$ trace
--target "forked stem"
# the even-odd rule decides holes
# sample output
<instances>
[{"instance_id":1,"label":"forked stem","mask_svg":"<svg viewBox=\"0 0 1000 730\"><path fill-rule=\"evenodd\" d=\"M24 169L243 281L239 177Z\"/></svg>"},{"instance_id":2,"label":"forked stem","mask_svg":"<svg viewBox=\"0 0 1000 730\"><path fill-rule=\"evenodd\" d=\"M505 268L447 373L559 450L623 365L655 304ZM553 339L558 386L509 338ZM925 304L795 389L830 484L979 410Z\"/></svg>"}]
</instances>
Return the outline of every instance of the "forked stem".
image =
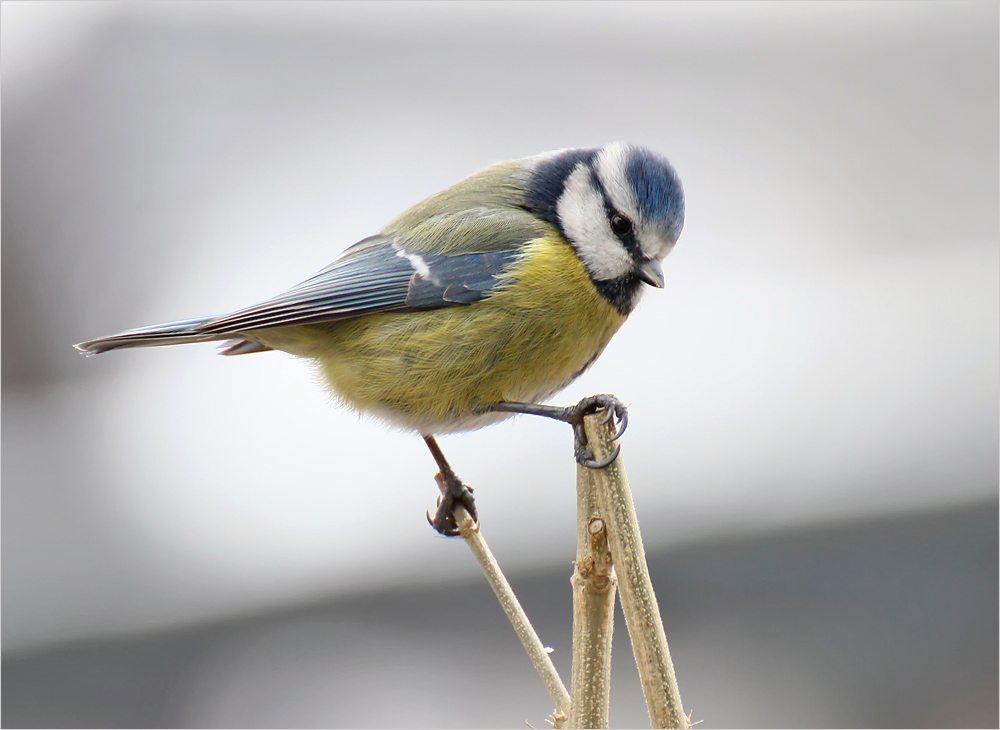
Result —
<instances>
[{"instance_id":1,"label":"forked stem","mask_svg":"<svg viewBox=\"0 0 1000 730\"><path fill-rule=\"evenodd\" d=\"M652 726L656 728L691 728L690 720L684 713L656 599L651 584L629 484L614 439L620 435L603 412L584 416L583 427L597 463L608 465L598 468L584 464L578 469L578 554L573 578L574 598L573 697L572 701L549 656L502 573L475 520L458 500L449 513L459 535L464 538L476 557L555 705L552 721L553 727L607 728L613 606L617 574L623 608ZM431 437L427 442L443 471L435 477L445 499L457 479Z\"/></svg>"},{"instance_id":2,"label":"forked stem","mask_svg":"<svg viewBox=\"0 0 1000 730\"><path fill-rule=\"evenodd\" d=\"M651 722L653 728L690 728L689 720L683 711L677 683L656 599L651 583L630 489L621 457L607 467L592 473L599 512L607 522L608 538L616 570L623 609ZM588 438L599 460L615 447L612 440L614 435L598 414L585 419Z\"/></svg>"}]
</instances>

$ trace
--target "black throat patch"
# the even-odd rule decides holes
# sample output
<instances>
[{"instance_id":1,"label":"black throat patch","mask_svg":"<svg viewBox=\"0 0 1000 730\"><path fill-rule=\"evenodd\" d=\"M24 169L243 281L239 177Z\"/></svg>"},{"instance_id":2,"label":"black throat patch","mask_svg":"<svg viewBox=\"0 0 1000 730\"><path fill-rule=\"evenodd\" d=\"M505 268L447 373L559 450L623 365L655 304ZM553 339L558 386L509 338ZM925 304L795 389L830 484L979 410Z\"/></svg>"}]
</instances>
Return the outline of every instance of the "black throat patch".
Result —
<instances>
[{"instance_id":1,"label":"black throat patch","mask_svg":"<svg viewBox=\"0 0 1000 730\"><path fill-rule=\"evenodd\" d=\"M616 308L618 312L624 316L628 316L634 308L636 303L636 294L643 283L635 273L630 273L615 279L601 281L591 280L599 293L603 297Z\"/></svg>"}]
</instances>

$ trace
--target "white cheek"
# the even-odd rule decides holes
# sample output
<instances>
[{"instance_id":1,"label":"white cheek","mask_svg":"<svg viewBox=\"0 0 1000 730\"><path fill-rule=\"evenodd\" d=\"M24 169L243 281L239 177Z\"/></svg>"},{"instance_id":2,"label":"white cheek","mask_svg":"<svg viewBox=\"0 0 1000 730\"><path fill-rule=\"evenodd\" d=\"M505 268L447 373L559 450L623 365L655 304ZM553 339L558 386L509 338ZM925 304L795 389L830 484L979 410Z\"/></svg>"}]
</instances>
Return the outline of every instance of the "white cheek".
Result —
<instances>
[{"instance_id":1,"label":"white cheek","mask_svg":"<svg viewBox=\"0 0 1000 730\"><path fill-rule=\"evenodd\" d=\"M584 165L579 165L567 179L566 186L557 206L557 213L564 229L594 280L605 280L617 278L632 270L632 261L623 247L610 231L602 198L591 182L589 169Z\"/></svg>"}]
</instances>

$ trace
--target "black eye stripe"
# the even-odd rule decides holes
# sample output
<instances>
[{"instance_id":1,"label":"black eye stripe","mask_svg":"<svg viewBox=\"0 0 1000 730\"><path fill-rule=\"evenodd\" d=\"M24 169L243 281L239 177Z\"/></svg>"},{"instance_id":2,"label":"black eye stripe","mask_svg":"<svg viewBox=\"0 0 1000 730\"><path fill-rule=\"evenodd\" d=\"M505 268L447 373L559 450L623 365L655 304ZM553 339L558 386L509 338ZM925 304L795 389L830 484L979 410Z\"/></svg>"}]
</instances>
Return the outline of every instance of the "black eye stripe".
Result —
<instances>
[{"instance_id":1,"label":"black eye stripe","mask_svg":"<svg viewBox=\"0 0 1000 730\"><path fill-rule=\"evenodd\" d=\"M602 197L604 207L610 229L630 254L634 257L640 253L640 247L635 237L633 224L630 218L616 209L611 201L606 189L597 172L593 162L587 162L591 179ZM620 225L622 230L616 229L615 219L623 220L628 225Z\"/></svg>"}]
</instances>

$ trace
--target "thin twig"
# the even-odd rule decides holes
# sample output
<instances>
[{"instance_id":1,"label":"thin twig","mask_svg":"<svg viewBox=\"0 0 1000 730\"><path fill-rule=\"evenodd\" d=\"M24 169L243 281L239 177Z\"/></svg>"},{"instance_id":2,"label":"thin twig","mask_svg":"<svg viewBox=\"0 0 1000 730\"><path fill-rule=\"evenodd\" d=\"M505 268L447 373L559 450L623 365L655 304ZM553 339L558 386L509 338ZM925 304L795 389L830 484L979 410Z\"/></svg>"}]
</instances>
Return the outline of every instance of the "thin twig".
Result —
<instances>
[{"instance_id":1,"label":"thin twig","mask_svg":"<svg viewBox=\"0 0 1000 730\"><path fill-rule=\"evenodd\" d=\"M553 717L558 728L569 713L570 697L552 662L548 653L535 632L481 533L478 525L461 506L455 506L454 516L461 534L479 562L491 586L549 694L555 708ZM440 489L444 490L443 481L438 474L436 478Z\"/></svg>"},{"instance_id":2,"label":"thin twig","mask_svg":"<svg viewBox=\"0 0 1000 730\"><path fill-rule=\"evenodd\" d=\"M689 722L683 711L676 679L657 603L650 580L632 497L622 461L620 456L606 468L594 471L595 489L600 513L607 522L608 536L618 578L622 604L652 726L656 728L690 728ZM602 422L603 413L585 418L585 426L589 444L596 459L603 459L615 447L608 424Z\"/></svg>"},{"instance_id":3,"label":"thin twig","mask_svg":"<svg viewBox=\"0 0 1000 730\"><path fill-rule=\"evenodd\" d=\"M571 693L572 700L567 726L573 728L607 728L609 723L610 676L616 578L609 547L605 521L599 516L592 469L577 465L577 555L571 583L573 587L573 655Z\"/></svg>"}]
</instances>

